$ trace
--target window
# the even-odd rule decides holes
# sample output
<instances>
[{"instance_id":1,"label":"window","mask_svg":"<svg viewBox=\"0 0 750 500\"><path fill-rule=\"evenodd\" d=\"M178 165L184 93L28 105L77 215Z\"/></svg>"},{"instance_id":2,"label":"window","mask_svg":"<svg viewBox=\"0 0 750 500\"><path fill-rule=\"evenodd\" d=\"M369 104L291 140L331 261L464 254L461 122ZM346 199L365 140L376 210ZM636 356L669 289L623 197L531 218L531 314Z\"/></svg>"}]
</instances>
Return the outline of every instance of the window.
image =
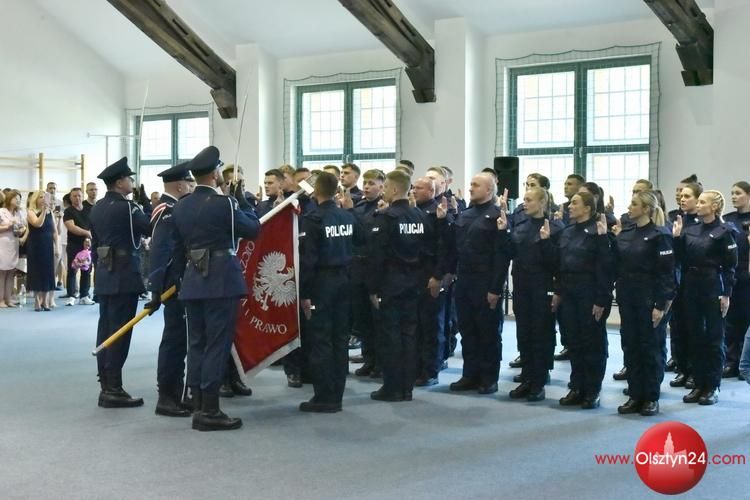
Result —
<instances>
[{"instance_id":1,"label":"window","mask_svg":"<svg viewBox=\"0 0 750 500\"><path fill-rule=\"evenodd\" d=\"M563 190L564 179L571 173L577 173L598 184L615 199L615 215L623 213L629 204L631 188L637 179L649 177L649 163L651 107L650 99L651 65L649 56L625 58L510 69L508 154L520 157L520 184L524 182L529 173L538 172L548 177L551 183L551 191L558 203L564 201Z\"/></svg>"},{"instance_id":2,"label":"window","mask_svg":"<svg viewBox=\"0 0 750 500\"><path fill-rule=\"evenodd\" d=\"M387 172L395 168L395 157L397 130L397 89L394 79L297 87L296 164L310 169L319 168L327 164L340 164L346 162L355 162L363 171L373 168L379 168Z\"/></svg>"},{"instance_id":3,"label":"window","mask_svg":"<svg viewBox=\"0 0 750 500\"><path fill-rule=\"evenodd\" d=\"M177 164L191 159L210 143L209 118L207 113L185 113L169 115L152 115L144 117L138 179L150 192L161 191L162 181L157 174L161 171ZM136 115L134 129L137 136L140 123L140 117Z\"/></svg>"}]
</instances>

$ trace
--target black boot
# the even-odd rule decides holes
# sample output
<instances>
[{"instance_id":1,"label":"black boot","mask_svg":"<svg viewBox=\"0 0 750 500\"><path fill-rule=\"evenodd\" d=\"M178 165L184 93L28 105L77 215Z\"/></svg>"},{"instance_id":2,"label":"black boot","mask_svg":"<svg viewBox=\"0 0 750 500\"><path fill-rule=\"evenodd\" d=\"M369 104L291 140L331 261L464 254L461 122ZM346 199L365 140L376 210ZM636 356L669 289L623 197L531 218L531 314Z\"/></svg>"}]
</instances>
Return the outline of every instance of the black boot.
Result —
<instances>
[{"instance_id":1,"label":"black boot","mask_svg":"<svg viewBox=\"0 0 750 500\"><path fill-rule=\"evenodd\" d=\"M683 397L683 402L686 403L694 403L698 402L702 393L701 389L697 388L693 388L690 393L689 393Z\"/></svg>"},{"instance_id":2,"label":"black boot","mask_svg":"<svg viewBox=\"0 0 750 500\"><path fill-rule=\"evenodd\" d=\"M685 388L690 389L691 389L695 388L695 382L693 376L689 376L686 380L685 384Z\"/></svg>"},{"instance_id":3,"label":"black boot","mask_svg":"<svg viewBox=\"0 0 750 500\"><path fill-rule=\"evenodd\" d=\"M475 390L479 388L479 384L477 380L470 378L462 376L458 381L450 384L449 389L452 391L466 391Z\"/></svg>"},{"instance_id":4,"label":"black boot","mask_svg":"<svg viewBox=\"0 0 750 500\"><path fill-rule=\"evenodd\" d=\"M317 401L316 397L312 397L309 401L303 402L299 405L299 410L304 412L325 413L334 413L342 411L342 406L339 402L338 404L332 403L324 403Z\"/></svg>"},{"instance_id":5,"label":"black boot","mask_svg":"<svg viewBox=\"0 0 750 500\"><path fill-rule=\"evenodd\" d=\"M229 430L238 429L242 426L242 419L229 417L219 409L219 397L218 393L202 393L202 400L201 411L193 414L192 428L201 431Z\"/></svg>"},{"instance_id":6,"label":"black boot","mask_svg":"<svg viewBox=\"0 0 750 500\"><path fill-rule=\"evenodd\" d=\"M583 397L579 390L571 389L568 394L559 400L559 404L563 406L576 406L581 404L583 400Z\"/></svg>"},{"instance_id":7,"label":"black boot","mask_svg":"<svg viewBox=\"0 0 750 500\"><path fill-rule=\"evenodd\" d=\"M722 378L729 378L738 377L739 375L739 371L737 366L733 365L728 365L724 367L722 374Z\"/></svg>"},{"instance_id":8,"label":"black boot","mask_svg":"<svg viewBox=\"0 0 750 500\"><path fill-rule=\"evenodd\" d=\"M300 376L296 374L288 374L287 377L287 383L288 387L293 388L299 388L303 387L302 381Z\"/></svg>"},{"instance_id":9,"label":"black boot","mask_svg":"<svg viewBox=\"0 0 750 500\"><path fill-rule=\"evenodd\" d=\"M678 373L676 377L668 383L672 387L684 387L687 380L687 376L683 374L679 373Z\"/></svg>"},{"instance_id":10,"label":"black boot","mask_svg":"<svg viewBox=\"0 0 750 500\"><path fill-rule=\"evenodd\" d=\"M563 349L558 353L554 355L554 360L558 361L569 360L569 352L567 347L563 347Z\"/></svg>"},{"instance_id":11,"label":"black boot","mask_svg":"<svg viewBox=\"0 0 750 500\"><path fill-rule=\"evenodd\" d=\"M479 385L478 389L478 393L481 394L485 395L492 394L496 393L498 390L498 385L495 381L495 383L491 383L486 385Z\"/></svg>"},{"instance_id":12,"label":"black boot","mask_svg":"<svg viewBox=\"0 0 750 500\"><path fill-rule=\"evenodd\" d=\"M186 417L191 415L191 412L180 404L179 393L180 391L173 387L159 387L159 396L155 411L156 415L160 415L174 417Z\"/></svg>"},{"instance_id":13,"label":"black boot","mask_svg":"<svg viewBox=\"0 0 750 500\"><path fill-rule=\"evenodd\" d=\"M600 407L600 399L599 392L595 394L591 394L584 397L580 407L583 409L594 409Z\"/></svg>"},{"instance_id":14,"label":"black boot","mask_svg":"<svg viewBox=\"0 0 750 500\"><path fill-rule=\"evenodd\" d=\"M674 359L675 358L670 357L665 366L665 371L668 372L674 372L676 368L676 363Z\"/></svg>"},{"instance_id":15,"label":"black boot","mask_svg":"<svg viewBox=\"0 0 750 500\"><path fill-rule=\"evenodd\" d=\"M519 368L523 366L523 361L521 356L519 354L519 356L510 362L509 365L510 368Z\"/></svg>"},{"instance_id":16,"label":"black boot","mask_svg":"<svg viewBox=\"0 0 750 500\"><path fill-rule=\"evenodd\" d=\"M119 408L138 407L143 405L143 398L133 398L122 388L122 375L120 370L112 369L114 370L107 370L105 374L102 383L103 390L100 392L98 406L106 408Z\"/></svg>"},{"instance_id":17,"label":"black boot","mask_svg":"<svg viewBox=\"0 0 750 500\"><path fill-rule=\"evenodd\" d=\"M630 397L627 402L617 408L618 414L630 414L639 413L641 409L641 402Z\"/></svg>"},{"instance_id":18,"label":"black boot","mask_svg":"<svg viewBox=\"0 0 750 500\"><path fill-rule=\"evenodd\" d=\"M529 402L536 402L543 401L546 396L544 387L537 390L533 388L530 389L528 394L525 399Z\"/></svg>"},{"instance_id":19,"label":"black boot","mask_svg":"<svg viewBox=\"0 0 750 500\"><path fill-rule=\"evenodd\" d=\"M370 394L371 399L378 401L391 402L400 402L404 401L404 396L403 392L399 393L390 393L385 391L383 386L376 391L375 391Z\"/></svg>"},{"instance_id":20,"label":"black boot","mask_svg":"<svg viewBox=\"0 0 750 500\"><path fill-rule=\"evenodd\" d=\"M241 380L237 379L232 381L230 385L232 391L235 395L244 396L252 396L252 389L246 386Z\"/></svg>"},{"instance_id":21,"label":"black boot","mask_svg":"<svg viewBox=\"0 0 750 500\"><path fill-rule=\"evenodd\" d=\"M521 399L526 398L529 394L531 388L529 382L524 382L509 392L509 397L512 399Z\"/></svg>"},{"instance_id":22,"label":"black boot","mask_svg":"<svg viewBox=\"0 0 750 500\"><path fill-rule=\"evenodd\" d=\"M617 381L622 381L627 379L627 368L623 367L621 370L613 374L613 379Z\"/></svg>"},{"instance_id":23,"label":"black boot","mask_svg":"<svg viewBox=\"0 0 750 500\"><path fill-rule=\"evenodd\" d=\"M354 371L354 376L366 377L370 376L374 369L374 364L370 361L365 361L365 363L359 368Z\"/></svg>"},{"instance_id":24,"label":"black boot","mask_svg":"<svg viewBox=\"0 0 750 500\"><path fill-rule=\"evenodd\" d=\"M231 398L235 395L230 383L226 380L220 387L218 392L218 396L226 398Z\"/></svg>"},{"instance_id":25,"label":"black boot","mask_svg":"<svg viewBox=\"0 0 750 500\"><path fill-rule=\"evenodd\" d=\"M522 383L524 380L524 378L522 374L517 374L513 376L513 382L516 383Z\"/></svg>"},{"instance_id":26,"label":"black boot","mask_svg":"<svg viewBox=\"0 0 750 500\"><path fill-rule=\"evenodd\" d=\"M703 390L697 402L701 405L715 405L718 401L718 389L710 389L706 390Z\"/></svg>"},{"instance_id":27,"label":"black boot","mask_svg":"<svg viewBox=\"0 0 750 500\"><path fill-rule=\"evenodd\" d=\"M659 401L645 401L641 407L640 414L644 416L653 416L659 413Z\"/></svg>"}]
</instances>

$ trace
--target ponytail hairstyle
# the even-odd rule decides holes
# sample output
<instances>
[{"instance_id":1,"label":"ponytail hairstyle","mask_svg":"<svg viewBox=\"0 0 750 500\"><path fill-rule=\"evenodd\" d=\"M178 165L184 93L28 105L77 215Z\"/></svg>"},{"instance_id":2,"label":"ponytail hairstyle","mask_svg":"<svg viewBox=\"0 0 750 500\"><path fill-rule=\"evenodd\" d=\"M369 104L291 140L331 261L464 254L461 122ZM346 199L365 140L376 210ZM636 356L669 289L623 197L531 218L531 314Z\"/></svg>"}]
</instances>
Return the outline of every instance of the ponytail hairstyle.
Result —
<instances>
[{"instance_id":1,"label":"ponytail hairstyle","mask_svg":"<svg viewBox=\"0 0 750 500\"><path fill-rule=\"evenodd\" d=\"M695 174L691 174L690 176L684 179L679 183L683 184L699 184L697 175Z\"/></svg>"},{"instance_id":2,"label":"ponytail hairstyle","mask_svg":"<svg viewBox=\"0 0 750 500\"><path fill-rule=\"evenodd\" d=\"M604 196L604 191L599 185L594 182L585 182L582 186L587 191L595 197L596 212L599 214L605 213Z\"/></svg>"},{"instance_id":3,"label":"ponytail hairstyle","mask_svg":"<svg viewBox=\"0 0 750 500\"><path fill-rule=\"evenodd\" d=\"M656 189L651 192L655 195L655 196L657 200L662 211L666 213L666 204L665 199L663 193L660 189Z\"/></svg>"},{"instance_id":4,"label":"ponytail hairstyle","mask_svg":"<svg viewBox=\"0 0 750 500\"><path fill-rule=\"evenodd\" d=\"M705 190L702 194L710 195L711 199L711 203L716 203L717 207L714 214L720 221L720 222L724 222L722 216L725 204L725 199L721 192L716 190Z\"/></svg>"},{"instance_id":5,"label":"ponytail hairstyle","mask_svg":"<svg viewBox=\"0 0 750 500\"><path fill-rule=\"evenodd\" d=\"M526 190L526 193L530 193L534 195L541 203L544 209L544 213L545 217L548 217L550 213L550 198L549 194L545 188L539 187L531 187Z\"/></svg>"},{"instance_id":6,"label":"ponytail hairstyle","mask_svg":"<svg viewBox=\"0 0 750 500\"><path fill-rule=\"evenodd\" d=\"M591 211L591 218L599 217L597 216L602 213L597 210L597 199L591 192L587 191L580 191L573 196L579 196L584 205L589 207Z\"/></svg>"},{"instance_id":7,"label":"ponytail hairstyle","mask_svg":"<svg viewBox=\"0 0 750 500\"><path fill-rule=\"evenodd\" d=\"M666 222L664 212L660 205L656 195L651 191L642 191L636 193L633 195L647 211L650 220L657 226L665 226Z\"/></svg>"}]
</instances>

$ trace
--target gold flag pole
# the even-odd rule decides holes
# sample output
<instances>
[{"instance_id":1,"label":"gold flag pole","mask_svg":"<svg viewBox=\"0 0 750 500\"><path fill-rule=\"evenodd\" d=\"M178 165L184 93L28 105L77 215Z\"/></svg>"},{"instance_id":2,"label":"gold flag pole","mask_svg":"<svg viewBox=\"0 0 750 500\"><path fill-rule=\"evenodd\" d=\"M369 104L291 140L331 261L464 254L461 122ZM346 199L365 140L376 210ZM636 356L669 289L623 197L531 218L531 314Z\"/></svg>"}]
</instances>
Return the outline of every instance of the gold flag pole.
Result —
<instances>
[{"instance_id":1,"label":"gold flag pole","mask_svg":"<svg viewBox=\"0 0 750 500\"><path fill-rule=\"evenodd\" d=\"M94 349L91 353L94 357L104 349L109 347L123 336L152 311L148 308L144 308L142 311L115 332ZM299 183L301 189L291 195L270 211L260 219L261 225L281 211L287 206L297 200L297 198L303 194L311 194L313 190L312 186L304 180ZM174 284L161 295L161 301L164 302L172 297L176 292L176 287Z\"/></svg>"}]
</instances>

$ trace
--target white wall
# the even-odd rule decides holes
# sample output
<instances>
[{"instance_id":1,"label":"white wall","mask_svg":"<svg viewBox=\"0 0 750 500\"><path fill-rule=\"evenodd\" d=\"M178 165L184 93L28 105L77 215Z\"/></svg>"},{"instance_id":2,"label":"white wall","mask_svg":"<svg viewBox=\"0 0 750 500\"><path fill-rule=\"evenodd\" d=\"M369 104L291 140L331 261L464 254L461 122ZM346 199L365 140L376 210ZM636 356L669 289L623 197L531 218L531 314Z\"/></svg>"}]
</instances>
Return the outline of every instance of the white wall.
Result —
<instances>
[{"instance_id":1,"label":"white wall","mask_svg":"<svg viewBox=\"0 0 750 500\"><path fill-rule=\"evenodd\" d=\"M88 138L87 133L120 134L124 93L123 78L116 70L49 17L33 2L21 0L1 0L0 6L0 68L0 108L2 115L0 122L0 157L32 157L41 152L50 158L71 159L87 154L87 178L92 180L104 165L104 138ZM24 190L37 188L38 179L35 170L0 169L0 187L12 186ZM73 172L47 169L44 181L56 180L60 189L67 189L80 184L80 177ZM115 156L120 153L119 143L113 140L110 155ZM10 163L6 160L0 160L0 165Z\"/></svg>"}]
</instances>

